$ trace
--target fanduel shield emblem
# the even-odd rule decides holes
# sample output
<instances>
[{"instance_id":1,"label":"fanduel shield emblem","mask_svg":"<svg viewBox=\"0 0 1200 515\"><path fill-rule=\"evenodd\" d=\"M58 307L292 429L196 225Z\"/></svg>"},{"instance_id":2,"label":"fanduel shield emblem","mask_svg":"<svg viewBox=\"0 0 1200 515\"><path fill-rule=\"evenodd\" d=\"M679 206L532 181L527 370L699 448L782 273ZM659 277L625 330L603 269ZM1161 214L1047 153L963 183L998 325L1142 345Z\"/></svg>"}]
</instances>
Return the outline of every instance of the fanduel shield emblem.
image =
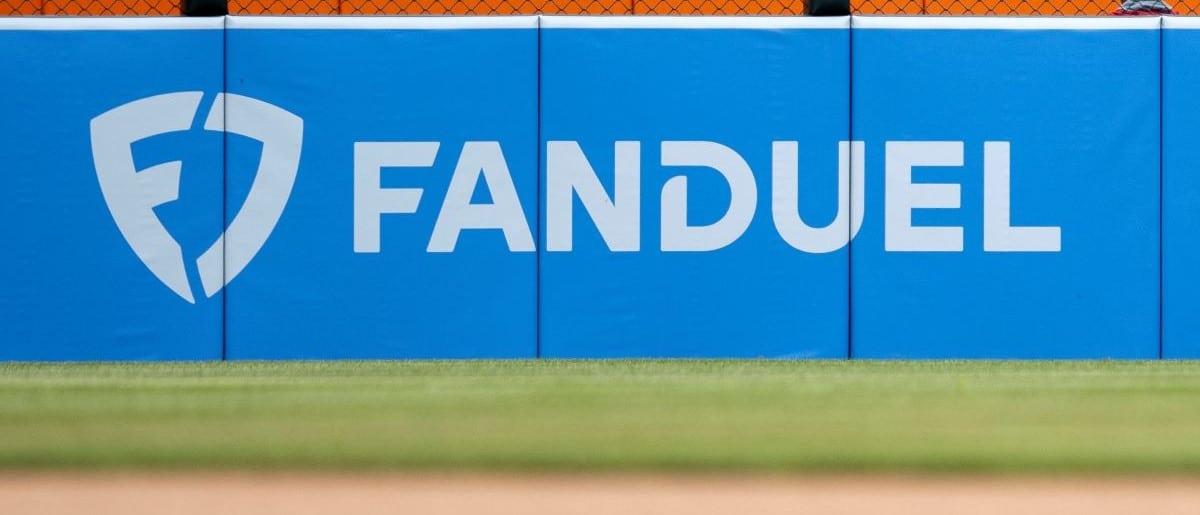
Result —
<instances>
[{"instance_id":1,"label":"fanduel shield emblem","mask_svg":"<svg viewBox=\"0 0 1200 515\"><path fill-rule=\"evenodd\" d=\"M178 199L182 162L175 161L159 164L139 171L135 169L132 148L134 142L157 135L189 129L203 96L198 90L157 95L133 101L106 112L91 120L91 138L93 158L102 194L118 228L136 255L161 282L190 304L195 302L187 275L181 247L156 216L155 207ZM260 250L281 216L291 192L299 164L303 130L303 119L273 105L242 95L219 93L206 118L204 130L229 132L261 141L263 154L245 203L226 229L197 260L196 264L204 294L210 298L236 277ZM238 245L226 249L225 240L237 241Z\"/></svg>"}]
</instances>

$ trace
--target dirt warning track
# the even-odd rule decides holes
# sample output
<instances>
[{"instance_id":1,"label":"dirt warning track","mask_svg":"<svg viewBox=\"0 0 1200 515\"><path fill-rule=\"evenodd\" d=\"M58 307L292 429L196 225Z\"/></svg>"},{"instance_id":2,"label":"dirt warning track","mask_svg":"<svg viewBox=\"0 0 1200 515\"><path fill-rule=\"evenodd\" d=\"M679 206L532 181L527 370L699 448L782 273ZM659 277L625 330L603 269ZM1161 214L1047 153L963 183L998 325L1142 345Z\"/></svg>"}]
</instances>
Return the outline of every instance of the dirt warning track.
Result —
<instances>
[{"instance_id":1,"label":"dirt warning track","mask_svg":"<svg viewBox=\"0 0 1200 515\"><path fill-rule=\"evenodd\" d=\"M1068 478L829 476L635 475L378 474L206 473L9 473L0 473L0 513L50 515L87 513L96 515L181 514L396 514L520 514L527 515L801 513L828 514L1089 514L1194 514L1200 512L1200 478Z\"/></svg>"}]
</instances>

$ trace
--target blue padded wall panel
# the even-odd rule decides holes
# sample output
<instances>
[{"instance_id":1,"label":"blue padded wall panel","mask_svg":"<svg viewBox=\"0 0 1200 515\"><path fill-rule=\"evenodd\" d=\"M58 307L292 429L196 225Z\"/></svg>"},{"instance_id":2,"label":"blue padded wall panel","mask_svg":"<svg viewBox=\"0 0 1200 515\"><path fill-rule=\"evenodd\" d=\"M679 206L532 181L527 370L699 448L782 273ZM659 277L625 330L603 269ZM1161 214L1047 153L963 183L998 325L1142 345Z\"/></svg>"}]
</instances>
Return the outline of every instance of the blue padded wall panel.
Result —
<instances>
[{"instance_id":1,"label":"blue padded wall panel","mask_svg":"<svg viewBox=\"0 0 1200 515\"><path fill-rule=\"evenodd\" d=\"M1163 190L1163 358L1200 358L1200 266L1200 241L1197 237L1200 233L1200 150L1195 143L1200 132L1200 100L1194 90L1200 79L1200 23L1195 18L1163 18Z\"/></svg>"},{"instance_id":2,"label":"blue padded wall panel","mask_svg":"<svg viewBox=\"0 0 1200 515\"><path fill-rule=\"evenodd\" d=\"M865 221L852 246L852 356L871 358L1157 358L1159 324L1159 35L1157 19L925 18L856 18L853 33L853 134L866 144Z\"/></svg>"},{"instance_id":3,"label":"blue padded wall panel","mask_svg":"<svg viewBox=\"0 0 1200 515\"><path fill-rule=\"evenodd\" d=\"M848 213L835 225L839 199L838 144L848 139L848 18L562 18L543 18L541 91L542 97L543 208L541 270L541 332L544 357L846 357L847 348ZM780 204L787 233L808 251L787 244L773 222L772 203ZM787 178L777 189L772 178L773 159ZM815 229L834 227L815 236L795 228L802 222Z\"/></svg>"},{"instance_id":4,"label":"blue padded wall panel","mask_svg":"<svg viewBox=\"0 0 1200 515\"><path fill-rule=\"evenodd\" d=\"M201 284L221 278L221 249L211 247L221 233L222 135L202 127L212 113L215 97L222 87L223 19L87 19L0 18L0 145L5 163L0 169L0 217L7 220L0 257L0 360L185 360L222 358L222 294L207 294Z\"/></svg>"},{"instance_id":5,"label":"blue padded wall panel","mask_svg":"<svg viewBox=\"0 0 1200 515\"><path fill-rule=\"evenodd\" d=\"M537 43L537 18L230 18L229 25L228 93L263 101L286 114L246 101L239 110L230 105L229 121L251 123L259 108L302 120L299 136L292 122L280 121L280 149L291 148L302 139L299 161L280 160L296 169L289 194L272 233L229 288L228 354L231 359L278 358L469 358L534 357L536 341ZM279 202L263 201L273 209L246 211L264 145L232 134L228 144L228 217L273 215ZM228 241L231 254L251 255L261 238Z\"/></svg>"}]
</instances>

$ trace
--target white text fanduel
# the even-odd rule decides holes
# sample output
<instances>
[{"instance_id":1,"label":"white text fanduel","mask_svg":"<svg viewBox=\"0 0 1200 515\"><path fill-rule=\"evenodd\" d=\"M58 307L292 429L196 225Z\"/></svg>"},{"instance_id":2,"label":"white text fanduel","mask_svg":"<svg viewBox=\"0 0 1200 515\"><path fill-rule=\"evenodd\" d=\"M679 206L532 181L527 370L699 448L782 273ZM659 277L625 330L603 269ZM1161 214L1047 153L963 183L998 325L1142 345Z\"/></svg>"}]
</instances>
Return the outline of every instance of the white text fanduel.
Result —
<instances>
[{"instance_id":1,"label":"white text fanduel","mask_svg":"<svg viewBox=\"0 0 1200 515\"><path fill-rule=\"evenodd\" d=\"M609 195L577 141L549 141L546 145L546 251L567 253L573 249L573 201L576 196L612 252L641 251L641 141L614 142L613 193ZM712 141L662 141L661 167L705 167L719 172L730 190L730 201L724 216L709 225L689 225L687 176L668 178L661 191L660 250L672 252L702 252L720 249L738 240L750 225L758 206L758 185L750 166L733 148ZM493 229L502 231L511 252L535 252L534 241L500 144L494 141L466 141L460 153L426 251L452 252L463 229ZM912 212L917 209L957 209L962 205L959 183L914 183L912 173L914 167L961 167L964 163L963 141L888 141L885 145L885 250L903 252L963 252L963 227L913 225ZM798 141L776 141L772 143L772 219L780 237L799 252L826 253L842 249L859 232L864 218L864 142L839 142L837 215L824 227L812 227L800 217L798 202ZM382 168L427 168L433 166L441 146L439 142L357 142L354 151L354 251L362 253L380 252L380 216L417 213L424 191L420 188L382 188L379 181ZM1058 226L1026 227L1011 225L1010 172L1010 143L992 140L983 144L983 250L987 252L1060 252L1062 231ZM471 195L481 179L492 195L492 204L471 204Z\"/></svg>"}]
</instances>

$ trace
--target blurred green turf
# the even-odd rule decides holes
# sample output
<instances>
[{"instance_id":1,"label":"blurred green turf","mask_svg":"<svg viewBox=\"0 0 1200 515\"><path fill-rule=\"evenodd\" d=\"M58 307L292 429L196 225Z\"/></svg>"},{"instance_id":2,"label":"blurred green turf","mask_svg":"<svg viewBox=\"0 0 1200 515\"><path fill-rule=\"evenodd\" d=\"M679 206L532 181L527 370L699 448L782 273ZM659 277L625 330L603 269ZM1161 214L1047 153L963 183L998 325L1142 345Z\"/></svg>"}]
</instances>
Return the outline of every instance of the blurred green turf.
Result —
<instances>
[{"instance_id":1,"label":"blurred green turf","mask_svg":"<svg viewBox=\"0 0 1200 515\"><path fill-rule=\"evenodd\" d=\"M170 467L175 468L642 470L788 470L830 472L862 471L1200 473L1200 362L891 362L845 361L544 361L180 363L134 364L0 364L0 468Z\"/></svg>"}]
</instances>

